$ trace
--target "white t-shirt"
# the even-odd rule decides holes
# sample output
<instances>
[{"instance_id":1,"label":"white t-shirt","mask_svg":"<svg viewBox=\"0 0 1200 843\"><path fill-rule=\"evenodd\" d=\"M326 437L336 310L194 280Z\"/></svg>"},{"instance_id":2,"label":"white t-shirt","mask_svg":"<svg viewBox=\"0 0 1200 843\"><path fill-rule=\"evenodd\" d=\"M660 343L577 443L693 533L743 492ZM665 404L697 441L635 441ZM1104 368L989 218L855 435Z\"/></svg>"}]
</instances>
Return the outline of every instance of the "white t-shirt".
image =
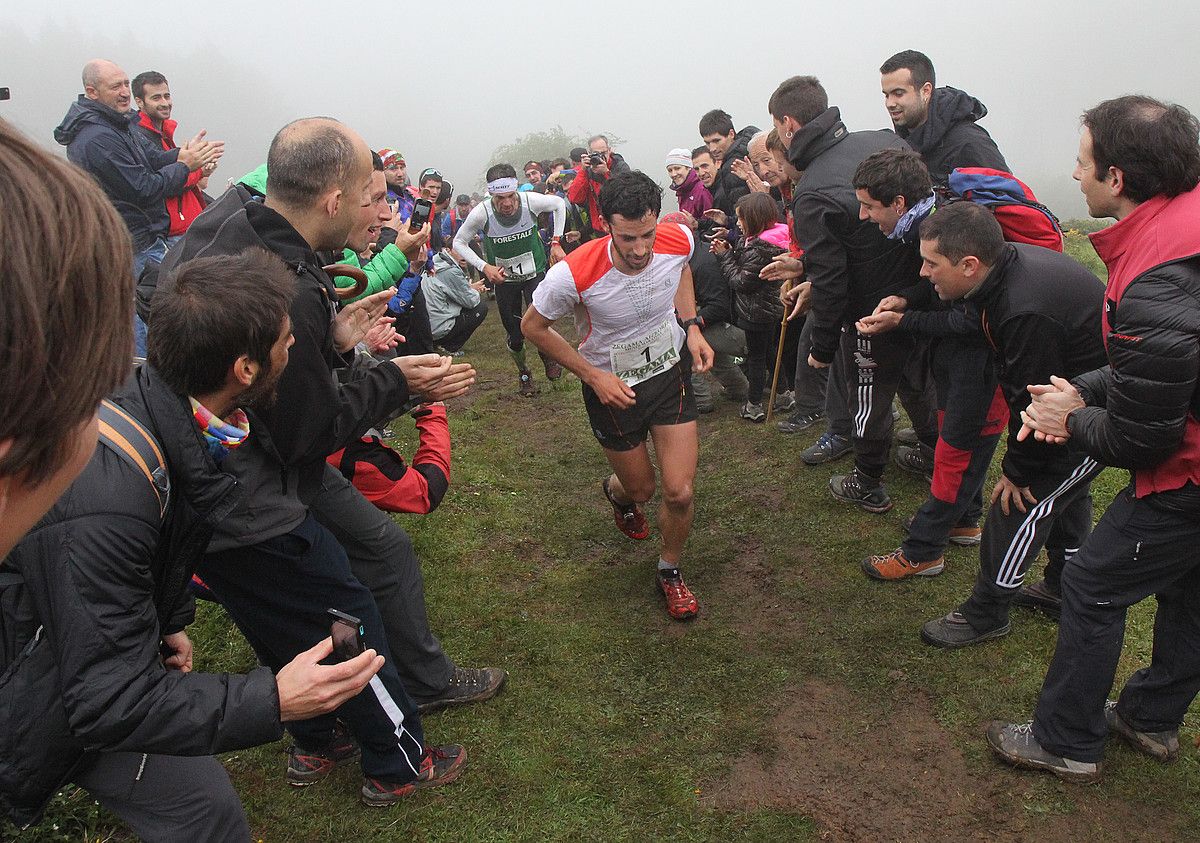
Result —
<instances>
[{"instance_id":1,"label":"white t-shirt","mask_svg":"<svg viewBox=\"0 0 1200 843\"><path fill-rule=\"evenodd\" d=\"M533 294L533 307L548 320L559 320L575 310L577 327L586 333L578 349L583 358L600 369L615 373L631 385L654 376L677 361L686 337L675 316L674 302L683 268L689 261L695 245L691 231L679 223L659 224L651 261L645 270L635 276L624 275L612 263L610 236L584 244L550 269Z\"/></svg>"}]
</instances>

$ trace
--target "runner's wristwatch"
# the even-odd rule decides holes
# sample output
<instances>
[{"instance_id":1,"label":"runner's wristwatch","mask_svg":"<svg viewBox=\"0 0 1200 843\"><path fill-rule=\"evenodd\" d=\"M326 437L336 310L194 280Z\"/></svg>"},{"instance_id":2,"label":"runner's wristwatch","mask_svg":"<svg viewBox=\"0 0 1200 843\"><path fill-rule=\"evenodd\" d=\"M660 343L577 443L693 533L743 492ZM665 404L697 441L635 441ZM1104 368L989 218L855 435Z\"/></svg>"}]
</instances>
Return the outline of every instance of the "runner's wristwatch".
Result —
<instances>
[{"instance_id":1,"label":"runner's wristwatch","mask_svg":"<svg viewBox=\"0 0 1200 843\"><path fill-rule=\"evenodd\" d=\"M705 324L703 319L700 315L681 322L681 326L686 332L688 328L694 325L702 329Z\"/></svg>"}]
</instances>

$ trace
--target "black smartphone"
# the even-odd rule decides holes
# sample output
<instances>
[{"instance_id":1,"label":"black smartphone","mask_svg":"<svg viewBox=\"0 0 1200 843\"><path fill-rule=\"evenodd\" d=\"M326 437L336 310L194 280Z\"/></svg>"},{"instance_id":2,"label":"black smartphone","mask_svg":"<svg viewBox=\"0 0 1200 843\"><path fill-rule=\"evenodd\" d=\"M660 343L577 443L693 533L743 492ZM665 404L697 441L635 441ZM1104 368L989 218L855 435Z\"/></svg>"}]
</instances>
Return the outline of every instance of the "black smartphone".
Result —
<instances>
[{"instance_id":1,"label":"black smartphone","mask_svg":"<svg viewBox=\"0 0 1200 843\"><path fill-rule=\"evenodd\" d=\"M416 200L410 220L410 231L415 232L420 230L430 219L432 211L432 204L429 200L421 198Z\"/></svg>"},{"instance_id":2,"label":"black smartphone","mask_svg":"<svg viewBox=\"0 0 1200 843\"><path fill-rule=\"evenodd\" d=\"M364 630L360 619L331 608L326 611L331 619L331 635L333 642L333 660L338 663L351 659L365 651Z\"/></svg>"},{"instance_id":3,"label":"black smartphone","mask_svg":"<svg viewBox=\"0 0 1200 843\"><path fill-rule=\"evenodd\" d=\"M7 87L0 87L0 100L9 100L11 96L10 89Z\"/></svg>"}]
</instances>

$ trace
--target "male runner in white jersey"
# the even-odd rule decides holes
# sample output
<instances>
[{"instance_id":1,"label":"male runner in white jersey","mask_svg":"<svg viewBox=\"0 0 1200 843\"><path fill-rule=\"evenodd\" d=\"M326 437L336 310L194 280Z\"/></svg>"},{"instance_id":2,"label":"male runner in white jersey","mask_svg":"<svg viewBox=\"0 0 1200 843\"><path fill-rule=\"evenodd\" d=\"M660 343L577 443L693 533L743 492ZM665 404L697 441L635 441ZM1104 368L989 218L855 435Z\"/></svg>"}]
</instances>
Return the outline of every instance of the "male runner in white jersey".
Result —
<instances>
[{"instance_id":1,"label":"male runner in white jersey","mask_svg":"<svg viewBox=\"0 0 1200 843\"><path fill-rule=\"evenodd\" d=\"M522 332L543 352L577 375L583 383L583 395L591 426L614 472L602 484L620 530L632 539L646 539L650 531L640 506L653 496L656 486L655 470L644 441L652 436L662 476L662 496L657 519L662 535L657 580L672 619L687 620L698 614L698 602L681 577L678 563L693 520L693 486L698 454L697 416L690 373L710 370L714 356L699 327L689 260L695 246L690 229L675 223L658 224L662 191L648 175L634 171L612 177L600 191L599 208L611 234L579 247L547 273L522 321ZM554 322L574 311L585 336L577 351L552 328Z\"/></svg>"},{"instance_id":2,"label":"male runner in white jersey","mask_svg":"<svg viewBox=\"0 0 1200 843\"><path fill-rule=\"evenodd\" d=\"M567 209L563 198L532 192L519 192L515 168L508 164L496 164L488 170L486 176L489 197L472 210L454 238L453 251L484 274L488 283L495 285L496 304L507 335L507 344L519 371L520 395L531 398L536 392L526 361L521 326L522 314L549 267L566 256L559 242L566 223ZM538 227L538 214L553 212L553 235L548 257ZM562 376L561 366L542 353L546 377L553 381ZM470 245L478 233L482 238L486 260L471 249Z\"/></svg>"}]
</instances>

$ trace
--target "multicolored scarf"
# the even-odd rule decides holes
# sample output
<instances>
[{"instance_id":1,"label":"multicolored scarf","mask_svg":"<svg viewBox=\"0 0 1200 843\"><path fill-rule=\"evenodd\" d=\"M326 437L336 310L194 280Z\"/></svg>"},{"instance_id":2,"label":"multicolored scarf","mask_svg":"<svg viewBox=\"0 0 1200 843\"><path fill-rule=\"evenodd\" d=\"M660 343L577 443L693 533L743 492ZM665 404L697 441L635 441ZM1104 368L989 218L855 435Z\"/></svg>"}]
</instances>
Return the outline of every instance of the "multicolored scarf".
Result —
<instances>
[{"instance_id":1,"label":"multicolored scarf","mask_svg":"<svg viewBox=\"0 0 1200 843\"><path fill-rule=\"evenodd\" d=\"M219 418L193 398L188 397L196 421L206 441L210 454L218 464L234 449L243 443L248 436L249 430L249 421L244 411L237 408L225 421Z\"/></svg>"}]
</instances>

